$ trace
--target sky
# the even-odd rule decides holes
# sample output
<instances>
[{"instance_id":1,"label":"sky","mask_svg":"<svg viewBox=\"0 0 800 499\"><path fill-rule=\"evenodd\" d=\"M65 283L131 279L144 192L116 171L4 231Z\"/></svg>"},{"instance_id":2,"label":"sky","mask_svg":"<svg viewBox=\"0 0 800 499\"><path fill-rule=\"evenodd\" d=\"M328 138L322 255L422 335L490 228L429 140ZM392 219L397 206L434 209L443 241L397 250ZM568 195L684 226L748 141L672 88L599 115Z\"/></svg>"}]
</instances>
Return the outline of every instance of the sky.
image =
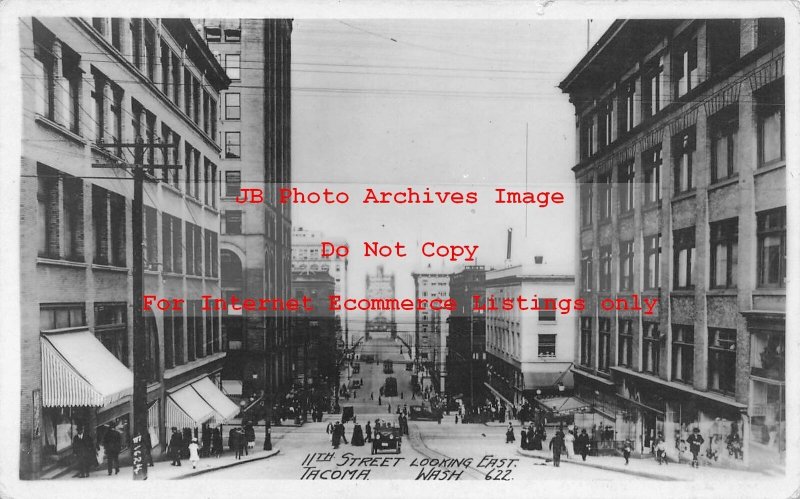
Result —
<instances>
[{"instance_id":1,"label":"sky","mask_svg":"<svg viewBox=\"0 0 800 499\"><path fill-rule=\"evenodd\" d=\"M428 241L449 245L477 245L477 263L489 267L504 267L507 228L513 228L512 263L532 263L535 254L556 267L574 270L575 199L572 167L575 163L574 108L557 86L587 51L587 20L311 20L295 19L292 37L292 185L307 192L325 189L349 192L351 201L345 205L293 205L293 224L308 230L322 230L327 237L346 239L350 246L349 296L364 297L364 276L381 264L396 275L397 297L414 297L412 271L453 272L469 262L423 257L418 246ZM379 190L401 190L478 191L479 201L473 205L378 205L361 203L367 186ZM533 191L559 191L565 194L564 204L545 207L494 204L494 188L525 190ZM377 241L391 245L400 242L407 246L408 257L363 257L363 241ZM593 44L612 20L592 20L589 36Z\"/></svg>"}]
</instances>

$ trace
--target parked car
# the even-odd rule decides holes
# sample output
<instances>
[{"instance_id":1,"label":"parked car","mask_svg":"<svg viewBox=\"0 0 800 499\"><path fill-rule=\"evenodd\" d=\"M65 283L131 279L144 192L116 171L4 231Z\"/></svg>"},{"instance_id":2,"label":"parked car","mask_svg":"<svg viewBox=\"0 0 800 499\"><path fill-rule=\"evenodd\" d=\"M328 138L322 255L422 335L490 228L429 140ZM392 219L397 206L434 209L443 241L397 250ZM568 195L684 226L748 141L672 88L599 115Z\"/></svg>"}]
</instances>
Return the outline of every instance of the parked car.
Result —
<instances>
[{"instance_id":1,"label":"parked car","mask_svg":"<svg viewBox=\"0 0 800 499\"><path fill-rule=\"evenodd\" d=\"M392 426L376 425L374 436L372 443L371 454L375 454L383 452L393 451L398 454L401 452L401 446L402 438L400 428Z\"/></svg>"}]
</instances>

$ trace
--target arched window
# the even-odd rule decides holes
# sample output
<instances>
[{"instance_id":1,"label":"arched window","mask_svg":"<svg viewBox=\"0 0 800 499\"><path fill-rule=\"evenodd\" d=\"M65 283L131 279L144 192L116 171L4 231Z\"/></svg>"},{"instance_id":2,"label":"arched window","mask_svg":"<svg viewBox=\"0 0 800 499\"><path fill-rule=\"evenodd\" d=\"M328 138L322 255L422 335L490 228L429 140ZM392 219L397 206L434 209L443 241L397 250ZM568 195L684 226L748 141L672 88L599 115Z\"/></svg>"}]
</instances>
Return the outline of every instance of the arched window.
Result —
<instances>
[{"instance_id":1,"label":"arched window","mask_svg":"<svg viewBox=\"0 0 800 499\"><path fill-rule=\"evenodd\" d=\"M224 249L220 251L221 271L221 286L224 288L241 288L243 283L242 278L242 266L241 261L236 254L229 250Z\"/></svg>"}]
</instances>

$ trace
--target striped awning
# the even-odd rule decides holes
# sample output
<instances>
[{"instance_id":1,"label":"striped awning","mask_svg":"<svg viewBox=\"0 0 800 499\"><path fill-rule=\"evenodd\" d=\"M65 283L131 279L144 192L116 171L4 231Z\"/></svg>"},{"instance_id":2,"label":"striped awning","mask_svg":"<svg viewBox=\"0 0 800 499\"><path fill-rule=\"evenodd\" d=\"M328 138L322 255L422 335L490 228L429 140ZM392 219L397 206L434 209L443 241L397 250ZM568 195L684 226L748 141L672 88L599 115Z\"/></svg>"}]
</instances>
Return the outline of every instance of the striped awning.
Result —
<instances>
[{"instance_id":1,"label":"striped awning","mask_svg":"<svg viewBox=\"0 0 800 499\"><path fill-rule=\"evenodd\" d=\"M208 377L204 377L193 383L183 387L169 395L167 403L166 418L166 427L186 428L200 427L203 423L220 424L236 416L239 411L239 407L220 391Z\"/></svg>"},{"instance_id":2,"label":"striped awning","mask_svg":"<svg viewBox=\"0 0 800 499\"><path fill-rule=\"evenodd\" d=\"M87 329L42 334L40 338L42 363L42 402L44 407L77 407L81 406L102 407L113 403L132 393L133 383L133 374Z\"/></svg>"}]
</instances>

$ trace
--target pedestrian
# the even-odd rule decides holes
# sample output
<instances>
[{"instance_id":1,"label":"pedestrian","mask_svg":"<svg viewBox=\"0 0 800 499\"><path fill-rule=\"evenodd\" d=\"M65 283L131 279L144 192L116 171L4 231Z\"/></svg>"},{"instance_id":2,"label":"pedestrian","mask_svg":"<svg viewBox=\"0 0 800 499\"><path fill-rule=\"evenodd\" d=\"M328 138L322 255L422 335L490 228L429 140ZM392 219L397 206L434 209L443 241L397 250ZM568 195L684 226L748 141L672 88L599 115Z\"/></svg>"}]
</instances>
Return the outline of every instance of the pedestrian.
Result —
<instances>
[{"instance_id":1,"label":"pedestrian","mask_svg":"<svg viewBox=\"0 0 800 499\"><path fill-rule=\"evenodd\" d=\"M388 413L391 414L391 403L390 403L388 404L387 405Z\"/></svg>"},{"instance_id":2,"label":"pedestrian","mask_svg":"<svg viewBox=\"0 0 800 499\"><path fill-rule=\"evenodd\" d=\"M371 442L372 440L372 429L370 421L367 421L367 422L365 426L365 441L367 442Z\"/></svg>"},{"instance_id":3,"label":"pedestrian","mask_svg":"<svg viewBox=\"0 0 800 499\"><path fill-rule=\"evenodd\" d=\"M255 431L252 422L248 421L245 427L244 432L245 437L247 444L245 448L245 455L249 454L248 453L248 449L254 449L255 445Z\"/></svg>"},{"instance_id":4,"label":"pedestrian","mask_svg":"<svg viewBox=\"0 0 800 499\"><path fill-rule=\"evenodd\" d=\"M229 435L229 446L234 452L235 459L239 460L241 458L242 448L241 441L243 436L240 432L238 427L235 427L230 430Z\"/></svg>"},{"instance_id":5,"label":"pedestrian","mask_svg":"<svg viewBox=\"0 0 800 499\"><path fill-rule=\"evenodd\" d=\"M265 424L265 438L263 448L263 450L267 451L271 451L272 449L271 436L271 428L269 424Z\"/></svg>"},{"instance_id":6,"label":"pedestrian","mask_svg":"<svg viewBox=\"0 0 800 499\"><path fill-rule=\"evenodd\" d=\"M112 469L115 469L115 474L119 474L119 454L121 450L121 434L117 431L114 423L109 423L107 430L103 438L103 442L107 463L108 476L112 474Z\"/></svg>"},{"instance_id":7,"label":"pedestrian","mask_svg":"<svg viewBox=\"0 0 800 499\"><path fill-rule=\"evenodd\" d=\"M77 476L81 478L89 477L89 470L96 457L94 446L92 439L81 425L72 442L73 452L76 457L79 472Z\"/></svg>"},{"instance_id":8,"label":"pedestrian","mask_svg":"<svg viewBox=\"0 0 800 499\"><path fill-rule=\"evenodd\" d=\"M550 441L549 444L550 449L552 449L553 458L553 462L555 467L560 467L560 459L562 448L564 444L564 435L559 429Z\"/></svg>"},{"instance_id":9,"label":"pedestrian","mask_svg":"<svg viewBox=\"0 0 800 499\"><path fill-rule=\"evenodd\" d=\"M699 468L699 464L698 457L701 447L704 442L704 440L700 432L699 428L695 427L692 434L686 439L693 457L691 465L695 468Z\"/></svg>"},{"instance_id":10,"label":"pedestrian","mask_svg":"<svg viewBox=\"0 0 800 499\"><path fill-rule=\"evenodd\" d=\"M572 430L568 430L565 436L565 445L567 457L568 459L572 459L575 453L574 446L575 437Z\"/></svg>"},{"instance_id":11,"label":"pedestrian","mask_svg":"<svg viewBox=\"0 0 800 499\"><path fill-rule=\"evenodd\" d=\"M150 467L154 466L152 455L152 446L149 431L147 431L142 434L142 447L144 454L146 464Z\"/></svg>"},{"instance_id":12,"label":"pedestrian","mask_svg":"<svg viewBox=\"0 0 800 499\"><path fill-rule=\"evenodd\" d=\"M382 405L382 400L381 395L379 395L378 400L378 404L379 406Z\"/></svg>"},{"instance_id":13,"label":"pedestrian","mask_svg":"<svg viewBox=\"0 0 800 499\"><path fill-rule=\"evenodd\" d=\"M623 444L623 449L622 447L623 455L623 456L625 460L625 463L626 467L629 463L629 460L632 449L632 445L629 439L626 439Z\"/></svg>"},{"instance_id":14,"label":"pedestrian","mask_svg":"<svg viewBox=\"0 0 800 499\"><path fill-rule=\"evenodd\" d=\"M202 440L201 455L204 457L210 457L211 441L211 428L205 423L202 428Z\"/></svg>"},{"instance_id":15,"label":"pedestrian","mask_svg":"<svg viewBox=\"0 0 800 499\"><path fill-rule=\"evenodd\" d=\"M173 466L181 466L181 456L183 445L182 434L178 431L176 427L172 427L172 432L168 446L168 450L172 461L171 464Z\"/></svg>"},{"instance_id":16,"label":"pedestrian","mask_svg":"<svg viewBox=\"0 0 800 499\"><path fill-rule=\"evenodd\" d=\"M515 439L513 427L511 423L509 423L509 424L506 431L506 443L511 443L515 441Z\"/></svg>"},{"instance_id":17,"label":"pedestrian","mask_svg":"<svg viewBox=\"0 0 800 499\"><path fill-rule=\"evenodd\" d=\"M356 446L364 446L364 437L361 425L356 423L353 430L351 441L351 445Z\"/></svg>"},{"instance_id":18,"label":"pedestrian","mask_svg":"<svg viewBox=\"0 0 800 499\"><path fill-rule=\"evenodd\" d=\"M656 445L656 456L658 464L661 465L662 463L666 465L668 462L666 452L666 443L663 435L659 434L658 441Z\"/></svg>"},{"instance_id":19,"label":"pedestrian","mask_svg":"<svg viewBox=\"0 0 800 499\"><path fill-rule=\"evenodd\" d=\"M523 426L521 429L520 433L521 439L521 445L520 449L527 450L528 446L528 433L527 428Z\"/></svg>"},{"instance_id":20,"label":"pedestrian","mask_svg":"<svg viewBox=\"0 0 800 499\"><path fill-rule=\"evenodd\" d=\"M589 451L590 441L585 429L582 429L581 432L575 441L576 445L576 450L581 456L583 461L585 461Z\"/></svg>"},{"instance_id":21,"label":"pedestrian","mask_svg":"<svg viewBox=\"0 0 800 499\"><path fill-rule=\"evenodd\" d=\"M189 446L189 459L192 464L193 469L196 469L197 464L200 460L199 451L199 446L196 438L194 438Z\"/></svg>"},{"instance_id":22,"label":"pedestrian","mask_svg":"<svg viewBox=\"0 0 800 499\"><path fill-rule=\"evenodd\" d=\"M188 446L191 442L192 436L192 432L190 428L184 427L182 431L182 440L181 457L187 460L189 455L188 452Z\"/></svg>"},{"instance_id":23,"label":"pedestrian","mask_svg":"<svg viewBox=\"0 0 800 499\"><path fill-rule=\"evenodd\" d=\"M371 392L370 395L370 400L374 400L374 392Z\"/></svg>"},{"instance_id":24,"label":"pedestrian","mask_svg":"<svg viewBox=\"0 0 800 499\"><path fill-rule=\"evenodd\" d=\"M221 431L218 427L213 429L212 433L211 448L211 454L219 459L223 451L223 440Z\"/></svg>"}]
</instances>

